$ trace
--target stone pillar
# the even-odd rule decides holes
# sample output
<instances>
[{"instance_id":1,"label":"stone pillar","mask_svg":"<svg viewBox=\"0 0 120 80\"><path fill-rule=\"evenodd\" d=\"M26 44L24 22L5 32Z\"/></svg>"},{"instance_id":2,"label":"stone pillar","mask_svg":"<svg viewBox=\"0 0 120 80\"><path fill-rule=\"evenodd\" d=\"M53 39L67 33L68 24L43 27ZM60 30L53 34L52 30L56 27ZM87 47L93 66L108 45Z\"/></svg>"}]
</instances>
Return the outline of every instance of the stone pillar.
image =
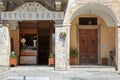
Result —
<instances>
[{"instance_id":1,"label":"stone pillar","mask_svg":"<svg viewBox=\"0 0 120 80\"><path fill-rule=\"evenodd\" d=\"M7 26L0 26L0 66L9 66L9 62L10 52L10 35L9 37L10 33L9 35L9 30Z\"/></svg>"},{"instance_id":2,"label":"stone pillar","mask_svg":"<svg viewBox=\"0 0 120 80\"><path fill-rule=\"evenodd\" d=\"M118 34L117 32L118 39L117 37L118 44L117 53L116 57L117 55L117 68L119 72L120 70L120 28L118 28Z\"/></svg>"},{"instance_id":3,"label":"stone pillar","mask_svg":"<svg viewBox=\"0 0 120 80\"><path fill-rule=\"evenodd\" d=\"M57 25L56 23L55 28L55 70L61 70L59 71L64 70L68 70L70 66L69 61L69 55L70 41L70 25ZM60 34L62 33L65 33L66 35L65 39L60 38Z\"/></svg>"}]
</instances>

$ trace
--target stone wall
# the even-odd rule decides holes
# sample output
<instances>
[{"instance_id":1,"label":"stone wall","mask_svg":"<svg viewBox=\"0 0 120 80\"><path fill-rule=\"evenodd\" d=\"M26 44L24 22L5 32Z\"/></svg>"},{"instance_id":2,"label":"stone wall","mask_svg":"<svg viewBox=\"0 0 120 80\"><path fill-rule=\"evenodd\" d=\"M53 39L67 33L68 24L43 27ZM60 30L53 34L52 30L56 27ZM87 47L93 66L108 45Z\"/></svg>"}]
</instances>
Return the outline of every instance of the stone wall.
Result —
<instances>
[{"instance_id":1,"label":"stone wall","mask_svg":"<svg viewBox=\"0 0 120 80\"><path fill-rule=\"evenodd\" d=\"M55 29L55 70L67 70L69 67L69 39L70 41L69 37L69 33L70 29L69 31L69 26L56 26ZM60 37L61 32L62 33L66 33L66 35L65 39L61 38Z\"/></svg>"},{"instance_id":2,"label":"stone wall","mask_svg":"<svg viewBox=\"0 0 120 80\"><path fill-rule=\"evenodd\" d=\"M118 62L117 60L118 64L118 71L120 71L120 28L118 28L118 53L117 51L118 55L117 53L118 58Z\"/></svg>"},{"instance_id":3,"label":"stone wall","mask_svg":"<svg viewBox=\"0 0 120 80\"><path fill-rule=\"evenodd\" d=\"M0 66L9 66L9 62L10 48L10 44L9 31L7 27L5 26L1 26L0 29Z\"/></svg>"}]
</instances>

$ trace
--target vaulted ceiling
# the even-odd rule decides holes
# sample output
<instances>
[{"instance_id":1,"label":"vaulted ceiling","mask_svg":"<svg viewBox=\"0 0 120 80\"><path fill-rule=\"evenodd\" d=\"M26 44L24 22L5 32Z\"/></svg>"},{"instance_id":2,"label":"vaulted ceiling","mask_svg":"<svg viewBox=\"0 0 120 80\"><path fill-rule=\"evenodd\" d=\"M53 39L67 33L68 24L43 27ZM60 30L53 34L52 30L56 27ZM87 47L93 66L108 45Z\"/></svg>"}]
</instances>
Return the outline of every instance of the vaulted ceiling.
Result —
<instances>
[{"instance_id":1,"label":"vaulted ceiling","mask_svg":"<svg viewBox=\"0 0 120 80\"><path fill-rule=\"evenodd\" d=\"M59 10L60 11L64 11L66 8L68 0L0 0L1 3L2 1L5 8L3 9L6 11L13 11L16 7L20 6L25 3L28 2L38 2L50 10L54 11Z\"/></svg>"}]
</instances>

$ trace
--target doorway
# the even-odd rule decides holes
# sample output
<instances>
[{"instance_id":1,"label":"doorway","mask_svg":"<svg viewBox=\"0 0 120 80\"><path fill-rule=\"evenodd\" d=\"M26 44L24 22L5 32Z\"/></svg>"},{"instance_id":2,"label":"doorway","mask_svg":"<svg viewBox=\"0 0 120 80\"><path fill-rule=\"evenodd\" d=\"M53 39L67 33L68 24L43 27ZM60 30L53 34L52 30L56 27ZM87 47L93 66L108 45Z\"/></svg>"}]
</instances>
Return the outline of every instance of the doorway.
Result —
<instances>
[{"instance_id":1,"label":"doorway","mask_svg":"<svg viewBox=\"0 0 120 80\"><path fill-rule=\"evenodd\" d=\"M48 28L41 28L39 29L38 30L38 65L47 65L48 63L49 50L50 48L49 49L50 35L50 29Z\"/></svg>"},{"instance_id":2,"label":"doorway","mask_svg":"<svg viewBox=\"0 0 120 80\"><path fill-rule=\"evenodd\" d=\"M79 32L79 60L80 64L97 64L98 60L98 29L80 29Z\"/></svg>"},{"instance_id":3,"label":"doorway","mask_svg":"<svg viewBox=\"0 0 120 80\"><path fill-rule=\"evenodd\" d=\"M52 52L52 33L53 35L55 31L54 26L54 21L50 21L52 20L48 21L25 21L19 22L20 36L20 41L22 37L24 37L26 41L25 44L26 44L23 48L21 44L20 46L19 61L20 64L25 64L30 65L28 64L32 65L30 64L34 65L32 64L39 65L48 65L48 61L49 53ZM37 42L32 42L35 41ZM34 52L36 53L33 53Z\"/></svg>"}]
</instances>

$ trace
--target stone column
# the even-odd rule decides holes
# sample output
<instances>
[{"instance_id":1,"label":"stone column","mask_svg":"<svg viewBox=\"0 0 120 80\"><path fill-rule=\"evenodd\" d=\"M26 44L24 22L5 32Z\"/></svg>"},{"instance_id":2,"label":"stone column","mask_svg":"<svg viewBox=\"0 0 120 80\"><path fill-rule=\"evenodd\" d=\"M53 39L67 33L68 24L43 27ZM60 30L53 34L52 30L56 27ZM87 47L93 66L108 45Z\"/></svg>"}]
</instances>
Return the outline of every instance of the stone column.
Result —
<instances>
[{"instance_id":1,"label":"stone column","mask_svg":"<svg viewBox=\"0 0 120 80\"><path fill-rule=\"evenodd\" d=\"M9 66L9 62L10 52L10 41L9 30L7 26L2 26L1 24L0 29L0 66Z\"/></svg>"},{"instance_id":2,"label":"stone column","mask_svg":"<svg viewBox=\"0 0 120 80\"><path fill-rule=\"evenodd\" d=\"M64 70L68 70L70 66L69 61L69 55L70 41L70 25L57 25L56 23L55 28L55 70L61 70L59 71ZM60 38L60 34L62 33L66 33L66 35L65 39Z\"/></svg>"},{"instance_id":3,"label":"stone column","mask_svg":"<svg viewBox=\"0 0 120 80\"><path fill-rule=\"evenodd\" d=\"M118 44L117 53L116 52L117 56L116 54L117 58L117 68L119 72L120 70L120 28L118 28L118 30L117 37L118 35L117 40Z\"/></svg>"}]
</instances>

